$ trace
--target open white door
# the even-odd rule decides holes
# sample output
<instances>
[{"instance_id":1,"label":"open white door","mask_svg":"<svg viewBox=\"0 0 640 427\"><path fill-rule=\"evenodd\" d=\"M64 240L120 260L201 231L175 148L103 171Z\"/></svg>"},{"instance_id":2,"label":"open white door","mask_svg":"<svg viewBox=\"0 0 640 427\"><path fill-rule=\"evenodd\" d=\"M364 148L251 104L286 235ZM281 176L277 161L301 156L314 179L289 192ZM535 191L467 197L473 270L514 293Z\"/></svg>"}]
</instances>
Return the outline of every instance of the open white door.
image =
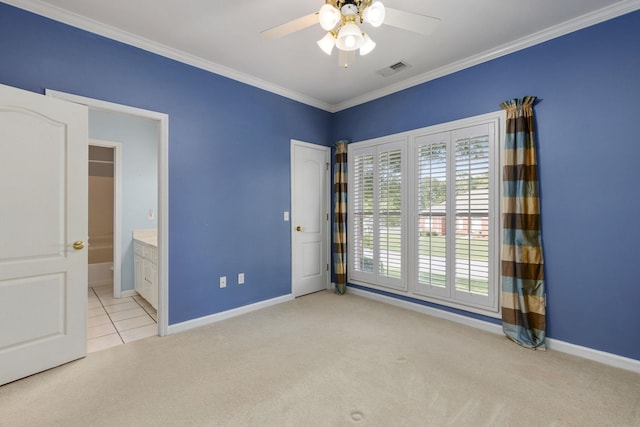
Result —
<instances>
[{"instance_id":1,"label":"open white door","mask_svg":"<svg viewBox=\"0 0 640 427\"><path fill-rule=\"evenodd\" d=\"M86 107L6 86L0 85L0 369L0 385L65 363L86 356L87 252L85 246L87 238L87 154L88 120Z\"/></svg>"},{"instance_id":2,"label":"open white door","mask_svg":"<svg viewBox=\"0 0 640 427\"><path fill-rule=\"evenodd\" d=\"M328 255L329 251L329 165L330 149L326 147L292 140L291 145L292 193L292 214L291 218L292 232L292 291L295 297L322 290L327 289L329 273Z\"/></svg>"}]
</instances>

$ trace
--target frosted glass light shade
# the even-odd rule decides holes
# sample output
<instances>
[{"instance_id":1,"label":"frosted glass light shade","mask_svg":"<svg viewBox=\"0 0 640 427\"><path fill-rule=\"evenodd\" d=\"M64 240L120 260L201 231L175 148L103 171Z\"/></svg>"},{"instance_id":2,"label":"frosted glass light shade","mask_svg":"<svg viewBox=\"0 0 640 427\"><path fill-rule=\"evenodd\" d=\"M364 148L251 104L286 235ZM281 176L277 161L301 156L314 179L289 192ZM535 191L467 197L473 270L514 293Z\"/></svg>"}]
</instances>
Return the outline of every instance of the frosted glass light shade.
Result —
<instances>
[{"instance_id":1,"label":"frosted glass light shade","mask_svg":"<svg viewBox=\"0 0 640 427\"><path fill-rule=\"evenodd\" d=\"M340 49L346 51L350 51L358 49L362 44L364 39L361 31L356 24L352 22L348 22L341 28L339 32L337 37L336 46Z\"/></svg>"},{"instance_id":2,"label":"frosted glass light shade","mask_svg":"<svg viewBox=\"0 0 640 427\"><path fill-rule=\"evenodd\" d=\"M384 21L386 12L383 4L379 1L375 1L368 7L363 11L363 19L374 27L379 27Z\"/></svg>"},{"instance_id":3,"label":"frosted glass light shade","mask_svg":"<svg viewBox=\"0 0 640 427\"><path fill-rule=\"evenodd\" d=\"M331 55L333 49L336 43L335 37L329 32L328 32L322 39L317 42L318 46L328 55Z\"/></svg>"},{"instance_id":4,"label":"frosted glass light shade","mask_svg":"<svg viewBox=\"0 0 640 427\"><path fill-rule=\"evenodd\" d=\"M319 12L319 22L322 28L327 31L333 30L341 18L341 14L339 10L333 6L329 4L324 4L321 8Z\"/></svg>"},{"instance_id":5,"label":"frosted glass light shade","mask_svg":"<svg viewBox=\"0 0 640 427\"><path fill-rule=\"evenodd\" d=\"M366 34L365 33L363 40L363 42L360 48L360 55L363 56L373 51L376 46L376 43Z\"/></svg>"}]
</instances>

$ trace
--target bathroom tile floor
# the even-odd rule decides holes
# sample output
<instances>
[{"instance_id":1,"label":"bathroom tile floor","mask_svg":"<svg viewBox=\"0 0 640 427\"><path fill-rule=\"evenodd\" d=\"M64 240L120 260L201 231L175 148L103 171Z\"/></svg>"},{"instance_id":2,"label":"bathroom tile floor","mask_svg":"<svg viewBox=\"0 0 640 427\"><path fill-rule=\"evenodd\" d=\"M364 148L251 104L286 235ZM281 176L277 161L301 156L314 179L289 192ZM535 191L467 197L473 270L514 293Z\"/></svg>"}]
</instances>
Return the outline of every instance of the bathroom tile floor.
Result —
<instances>
[{"instance_id":1,"label":"bathroom tile floor","mask_svg":"<svg viewBox=\"0 0 640 427\"><path fill-rule=\"evenodd\" d=\"M157 335L157 311L144 299L138 295L131 297L113 298L113 285L106 285L88 289L87 332L87 352L89 353L151 336Z\"/></svg>"}]
</instances>

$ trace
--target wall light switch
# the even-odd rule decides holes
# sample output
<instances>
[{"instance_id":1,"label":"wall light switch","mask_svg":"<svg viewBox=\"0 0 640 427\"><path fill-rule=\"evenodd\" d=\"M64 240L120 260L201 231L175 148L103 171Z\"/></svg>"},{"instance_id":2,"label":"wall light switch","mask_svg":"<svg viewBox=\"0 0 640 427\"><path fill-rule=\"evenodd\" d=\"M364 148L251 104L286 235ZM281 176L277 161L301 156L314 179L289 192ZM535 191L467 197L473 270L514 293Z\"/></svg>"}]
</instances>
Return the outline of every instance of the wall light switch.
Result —
<instances>
[{"instance_id":1,"label":"wall light switch","mask_svg":"<svg viewBox=\"0 0 640 427\"><path fill-rule=\"evenodd\" d=\"M148 214L148 218L149 220L153 220L155 216L154 211L153 209L149 209Z\"/></svg>"},{"instance_id":2,"label":"wall light switch","mask_svg":"<svg viewBox=\"0 0 640 427\"><path fill-rule=\"evenodd\" d=\"M286 211L284 213L284 221L289 221L289 213L290 212Z\"/></svg>"},{"instance_id":3,"label":"wall light switch","mask_svg":"<svg viewBox=\"0 0 640 427\"><path fill-rule=\"evenodd\" d=\"M226 276L221 276L220 279L219 284L220 282L220 288L225 288L227 283L226 280Z\"/></svg>"},{"instance_id":4,"label":"wall light switch","mask_svg":"<svg viewBox=\"0 0 640 427\"><path fill-rule=\"evenodd\" d=\"M238 276L238 284L244 284L245 279L244 274L245 273L239 273Z\"/></svg>"}]
</instances>

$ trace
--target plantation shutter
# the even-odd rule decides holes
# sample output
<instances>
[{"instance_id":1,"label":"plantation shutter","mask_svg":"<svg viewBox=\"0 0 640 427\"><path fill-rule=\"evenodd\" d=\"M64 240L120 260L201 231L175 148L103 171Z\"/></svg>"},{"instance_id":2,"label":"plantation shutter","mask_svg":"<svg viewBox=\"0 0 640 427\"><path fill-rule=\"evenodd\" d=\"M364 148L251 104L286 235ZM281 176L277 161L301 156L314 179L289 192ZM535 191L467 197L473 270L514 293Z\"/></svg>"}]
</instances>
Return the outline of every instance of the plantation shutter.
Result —
<instances>
[{"instance_id":1,"label":"plantation shutter","mask_svg":"<svg viewBox=\"0 0 640 427\"><path fill-rule=\"evenodd\" d=\"M418 289L431 294L448 295L449 291L447 284L447 200L447 185L448 178L447 167L449 132L426 136L416 138L416 153L417 165L415 170L417 177L417 237L418 241L417 256L417 277Z\"/></svg>"},{"instance_id":2,"label":"plantation shutter","mask_svg":"<svg viewBox=\"0 0 640 427\"><path fill-rule=\"evenodd\" d=\"M495 301L494 264L489 264L489 259L495 258L494 245L489 245L495 229L492 219L494 215L493 200L490 195L493 190L493 158L496 149L493 143L494 128L493 124L482 124L431 134L416 135L413 140L414 162L412 168L414 201L411 208L416 219L412 232L414 236L412 258L415 264L411 272L414 282L414 290L417 294L484 306L492 305Z\"/></svg>"},{"instance_id":3,"label":"plantation shutter","mask_svg":"<svg viewBox=\"0 0 640 427\"><path fill-rule=\"evenodd\" d=\"M378 273L382 276L399 279L402 277L402 188L402 154L400 149L380 153L378 161L378 228L379 232L378 239L379 269Z\"/></svg>"},{"instance_id":4,"label":"plantation shutter","mask_svg":"<svg viewBox=\"0 0 640 427\"><path fill-rule=\"evenodd\" d=\"M352 218L350 223L352 227L349 263L351 279L359 280L386 287L399 288L406 287L402 279L404 272L404 227L405 221L403 213L405 189L403 163L404 149L401 143L385 145L383 150L375 146L352 150L352 166L349 170L352 189L350 203Z\"/></svg>"},{"instance_id":5,"label":"plantation shutter","mask_svg":"<svg viewBox=\"0 0 640 427\"><path fill-rule=\"evenodd\" d=\"M499 260L499 209L500 197L499 174L499 136L500 116L493 114L350 144L349 173L349 237L348 278L350 283L492 316L498 313L498 291L500 283L496 273Z\"/></svg>"},{"instance_id":6,"label":"plantation shutter","mask_svg":"<svg viewBox=\"0 0 640 427\"><path fill-rule=\"evenodd\" d=\"M352 203L352 227L351 240L352 256L350 257L352 270L363 273L373 273L373 242L374 220L373 210L374 202L374 157L373 153L357 154L353 153L353 167L348 170L353 170L353 175L349 180L352 186L350 193L350 199Z\"/></svg>"},{"instance_id":7,"label":"plantation shutter","mask_svg":"<svg viewBox=\"0 0 640 427\"><path fill-rule=\"evenodd\" d=\"M489 197L490 153L489 126L483 125L453 131L453 141L455 148L455 254L456 261L455 276L455 292L457 298L472 301L479 298L489 296L489 212L490 202Z\"/></svg>"}]
</instances>

